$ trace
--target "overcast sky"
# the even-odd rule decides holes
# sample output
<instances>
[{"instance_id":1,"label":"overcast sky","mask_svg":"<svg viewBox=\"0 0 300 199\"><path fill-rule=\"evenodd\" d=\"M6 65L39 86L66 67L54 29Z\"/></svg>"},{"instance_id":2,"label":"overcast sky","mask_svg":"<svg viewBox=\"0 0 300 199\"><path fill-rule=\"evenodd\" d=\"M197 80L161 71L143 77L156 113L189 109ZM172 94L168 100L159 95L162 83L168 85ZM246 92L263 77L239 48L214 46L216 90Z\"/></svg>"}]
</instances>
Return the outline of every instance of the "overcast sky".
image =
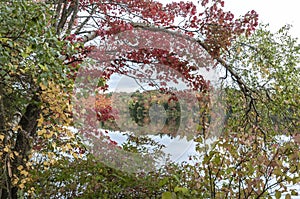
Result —
<instances>
[{"instance_id":1,"label":"overcast sky","mask_svg":"<svg viewBox=\"0 0 300 199\"><path fill-rule=\"evenodd\" d=\"M225 0L225 9L230 11L237 16L242 15L251 10L255 10L259 15L260 22L269 23L272 30L276 30L286 24L290 24L294 26L291 30L291 34L295 37L300 37L300 13L299 9L300 1L298 0L286 0L282 1L278 0Z\"/></svg>"}]
</instances>

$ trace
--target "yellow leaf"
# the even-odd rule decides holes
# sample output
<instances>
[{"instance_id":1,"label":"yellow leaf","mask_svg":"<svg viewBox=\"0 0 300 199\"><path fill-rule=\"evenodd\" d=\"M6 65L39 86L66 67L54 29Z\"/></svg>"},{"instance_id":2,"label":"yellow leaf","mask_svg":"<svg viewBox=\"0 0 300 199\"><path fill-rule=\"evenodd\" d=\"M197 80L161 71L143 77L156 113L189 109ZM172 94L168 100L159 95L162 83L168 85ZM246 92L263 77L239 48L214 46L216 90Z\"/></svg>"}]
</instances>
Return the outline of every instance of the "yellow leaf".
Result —
<instances>
[{"instance_id":1,"label":"yellow leaf","mask_svg":"<svg viewBox=\"0 0 300 199\"><path fill-rule=\"evenodd\" d=\"M44 121L44 119L42 115L38 120L38 127L41 127Z\"/></svg>"},{"instance_id":2,"label":"yellow leaf","mask_svg":"<svg viewBox=\"0 0 300 199\"><path fill-rule=\"evenodd\" d=\"M19 153L16 151L14 151L15 156L19 156Z\"/></svg>"},{"instance_id":3,"label":"yellow leaf","mask_svg":"<svg viewBox=\"0 0 300 199\"><path fill-rule=\"evenodd\" d=\"M6 152L9 152L9 150L8 146L5 146L4 150L2 151Z\"/></svg>"},{"instance_id":4,"label":"yellow leaf","mask_svg":"<svg viewBox=\"0 0 300 199\"><path fill-rule=\"evenodd\" d=\"M68 131L66 132L68 137L70 138L74 138L74 134L70 131Z\"/></svg>"},{"instance_id":5,"label":"yellow leaf","mask_svg":"<svg viewBox=\"0 0 300 199\"><path fill-rule=\"evenodd\" d=\"M10 153L9 156L11 159L14 159L14 154L12 153Z\"/></svg>"},{"instance_id":6,"label":"yellow leaf","mask_svg":"<svg viewBox=\"0 0 300 199\"><path fill-rule=\"evenodd\" d=\"M37 132L38 136L40 136L46 133L46 130L45 129L41 129L41 130Z\"/></svg>"},{"instance_id":7,"label":"yellow leaf","mask_svg":"<svg viewBox=\"0 0 300 199\"><path fill-rule=\"evenodd\" d=\"M52 137L53 136L53 132L51 131L48 133L43 135L44 137L44 138L48 139Z\"/></svg>"},{"instance_id":8,"label":"yellow leaf","mask_svg":"<svg viewBox=\"0 0 300 199\"><path fill-rule=\"evenodd\" d=\"M12 130L15 131L16 131L20 128L22 128L18 125L16 126L14 126Z\"/></svg>"},{"instance_id":9,"label":"yellow leaf","mask_svg":"<svg viewBox=\"0 0 300 199\"><path fill-rule=\"evenodd\" d=\"M29 180L29 178L25 178L21 180L22 185L23 184L26 184Z\"/></svg>"},{"instance_id":10,"label":"yellow leaf","mask_svg":"<svg viewBox=\"0 0 300 199\"><path fill-rule=\"evenodd\" d=\"M25 185L24 184L20 184L19 187L19 188L24 189L25 187Z\"/></svg>"},{"instance_id":11,"label":"yellow leaf","mask_svg":"<svg viewBox=\"0 0 300 199\"><path fill-rule=\"evenodd\" d=\"M72 156L76 159L78 159L78 155L76 153L72 153Z\"/></svg>"},{"instance_id":12,"label":"yellow leaf","mask_svg":"<svg viewBox=\"0 0 300 199\"><path fill-rule=\"evenodd\" d=\"M23 166L21 165L16 168L20 171L23 169Z\"/></svg>"},{"instance_id":13,"label":"yellow leaf","mask_svg":"<svg viewBox=\"0 0 300 199\"><path fill-rule=\"evenodd\" d=\"M50 161L50 165L51 163L52 165L56 163L56 160L55 159L51 159Z\"/></svg>"},{"instance_id":14,"label":"yellow leaf","mask_svg":"<svg viewBox=\"0 0 300 199\"><path fill-rule=\"evenodd\" d=\"M17 179L16 177L12 182L13 185L17 185L19 181L18 177Z\"/></svg>"},{"instance_id":15,"label":"yellow leaf","mask_svg":"<svg viewBox=\"0 0 300 199\"><path fill-rule=\"evenodd\" d=\"M27 162L26 165L27 167L32 166L32 163L31 162Z\"/></svg>"},{"instance_id":16,"label":"yellow leaf","mask_svg":"<svg viewBox=\"0 0 300 199\"><path fill-rule=\"evenodd\" d=\"M24 170L23 169L20 173L26 177L28 176L28 172Z\"/></svg>"},{"instance_id":17,"label":"yellow leaf","mask_svg":"<svg viewBox=\"0 0 300 199\"><path fill-rule=\"evenodd\" d=\"M39 84L42 90L45 90L47 87L43 84L41 83Z\"/></svg>"},{"instance_id":18,"label":"yellow leaf","mask_svg":"<svg viewBox=\"0 0 300 199\"><path fill-rule=\"evenodd\" d=\"M5 137L4 135L0 135L0 140L3 141Z\"/></svg>"},{"instance_id":19,"label":"yellow leaf","mask_svg":"<svg viewBox=\"0 0 300 199\"><path fill-rule=\"evenodd\" d=\"M68 150L72 149L72 147L69 142L68 144L67 142L66 147Z\"/></svg>"}]
</instances>

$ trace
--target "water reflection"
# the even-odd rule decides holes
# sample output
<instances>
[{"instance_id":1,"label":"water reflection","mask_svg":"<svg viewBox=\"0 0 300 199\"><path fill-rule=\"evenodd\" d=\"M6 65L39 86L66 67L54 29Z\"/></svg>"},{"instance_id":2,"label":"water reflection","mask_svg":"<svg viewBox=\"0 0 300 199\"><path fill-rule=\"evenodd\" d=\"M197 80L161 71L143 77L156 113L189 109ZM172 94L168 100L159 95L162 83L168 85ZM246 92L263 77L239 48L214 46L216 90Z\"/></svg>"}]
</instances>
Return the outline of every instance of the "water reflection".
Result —
<instances>
[{"instance_id":1,"label":"water reflection","mask_svg":"<svg viewBox=\"0 0 300 199\"><path fill-rule=\"evenodd\" d=\"M162 150L165 154L165 156L161 158L158 164L163 164L170 160L174 162L190 162L190 156L197 155L197 153L195 149L196 145L196 144L193 140L189 140L189 142L185 137L181 138L178 136L174 138L171 137L166 135L160 136L162 135L149 135L148 137L161 144L165 146ZM128 141L128 135L133 134L132 132L109 131L108 131L108 135L109 135L111 139L117 142L119 146L121 146Z\"/></svg>"},{"instance_id":2,"label":"water reflection","mask_svg":"<svg viewBox=\"0 0 300 199\"><path fill-rule=\"evenodd\" d=\"M189 107L186 106L185 102L180 101L178 95L171 93L161 93L157 91L141 92L137 91L133 93L115 93L104 100L111 100L112 111L117 110L115 115L112 117L104 117L112 119L101 120L99 128L109 130L109 134L112 140L116 141L121 146L137 145L137 139L128 139L134 137L142 139L146 137L164 146L162 150L165 154L160 161L161 162L167 161L168 157L173 161L188 161L190 155L195 155L195 143L192 139L194 138L196 130L196 125L199 121L199 117L194 117L196 107L196 103ZM147 147L150 151L154 147L149 143L143 143L143 147ZM183 95L188 97L187 93L182 93Z\"/></svg>"}]
</instances>

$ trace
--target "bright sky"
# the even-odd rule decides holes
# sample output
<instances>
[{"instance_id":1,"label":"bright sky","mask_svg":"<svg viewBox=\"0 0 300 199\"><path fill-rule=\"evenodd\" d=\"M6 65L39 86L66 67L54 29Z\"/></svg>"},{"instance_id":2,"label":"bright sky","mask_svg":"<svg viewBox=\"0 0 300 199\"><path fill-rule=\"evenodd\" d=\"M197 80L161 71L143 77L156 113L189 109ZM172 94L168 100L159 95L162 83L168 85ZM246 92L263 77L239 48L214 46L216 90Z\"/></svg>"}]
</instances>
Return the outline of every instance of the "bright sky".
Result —
<instances>
[{"instance_id":1,"label":"bright sky","mask_svg":"<svg viewBox=\"0 0 300 199\"><path fill-rule=\"evenodd\" d=\"M237 16L242 15L251 10L255 10L259 15L260 22L269 23L272 30L276 30L286 24L290 24L294 26L291 30L291 34L295 37L300 37L300 10L299 12L300 4L300 0L286 0L282 1L278 0L225 0L225 9L233 12Z\"/></svg>"}]
</instances>

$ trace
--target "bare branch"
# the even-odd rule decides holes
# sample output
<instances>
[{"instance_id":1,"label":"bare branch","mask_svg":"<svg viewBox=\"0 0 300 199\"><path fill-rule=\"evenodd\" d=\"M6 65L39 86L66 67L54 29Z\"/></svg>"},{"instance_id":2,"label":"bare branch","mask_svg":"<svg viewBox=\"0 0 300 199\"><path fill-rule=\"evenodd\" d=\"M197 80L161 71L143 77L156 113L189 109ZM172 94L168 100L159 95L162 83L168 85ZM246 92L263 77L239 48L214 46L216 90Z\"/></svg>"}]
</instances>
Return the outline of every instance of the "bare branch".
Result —
<instances>
[{"instance_id":1,"label":"bare branch","mask_svg":"<svg viewBox=\"0 0 300 199\"><path fill-rule=\"evenodd\" d=\"M82 29L87 23L91 18L95 12L97 7L95 6L94 6L91 11L90 15L86 17L86 19L81 23L77 29L76 28L75 34L79 34L79 33Z\"/></svg>"},{"instance_id":2,"label":"bare branch","mask_svg":"<svg viewBox=\"0 0 300 199\"><path fill-rule=\"evenodd\" d=\"M75 0L73 11L73 13L70 20L68 24L68 27L66 31L66 34L69 35L71 31L76 18L78 13L79 0Z\"/></svg>"}]
</instances>

